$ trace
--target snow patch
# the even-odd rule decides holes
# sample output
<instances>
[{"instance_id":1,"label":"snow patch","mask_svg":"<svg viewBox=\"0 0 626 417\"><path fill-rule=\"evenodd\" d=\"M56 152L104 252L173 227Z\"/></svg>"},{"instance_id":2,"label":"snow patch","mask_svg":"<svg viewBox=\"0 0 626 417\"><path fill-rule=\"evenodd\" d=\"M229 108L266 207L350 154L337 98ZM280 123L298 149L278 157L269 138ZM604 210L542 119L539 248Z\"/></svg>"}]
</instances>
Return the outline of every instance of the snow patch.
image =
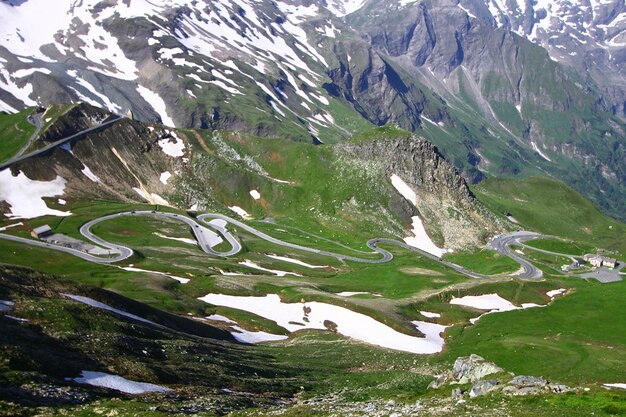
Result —
<instances>
[{"instance_id":1,"label":"snow patch","mask_svg":"<svg viewBox=\"0 0 626 417\"><path fill-rule=\"evenodd\" d=\"M421 315L422 315L428 318L438 318L442 316L438 313L434 313L425 311L419 311Z\"/></svg>"},{"instance_id":2,"label":"snow patch","mask_svg":"<svg viewBox=\"0 0 626 417\"><path fill-rule=\"evenodd\" d=\"M282 277L287 276L285 275L302 276L296 273L278 270L274 270L265 268L251 261L247 260L245 261L239 262L240 265L246 266L250 268L255 269L266 272L269 272L277 276Z\"/></svg>"},{"instance_id":3,"label":"snow patch","mask_svg":"<svg viewBox=\"0 0 626 417\"><path fill-rule=\"evenodd\" d=\"M58 175L53 181L38 181L29 179L21 170L16 177L12 176L10 168L0 171L0 201L6 201L11 207L11 211L5 214L6 217L13 218L20 218L29 219L47 215L58 216L68 216L73 213L50 209L42 198L51 197L62 196L67 181Z\"/></svg>"},{"instance_id":4,"label":"snow patch","mask_svg":"<svg viewBox=\"0 0 626 417\"><path fill-rule=\"evenodd\" d=\"M299 265L314 269L328 268L328 266L326 266L312 265L297 259L274 255L269 254L265 256L267 256L274 259Z\"/></svg>"},{"instance_id":5,"label":"snow patch","mask_svg":"<svg viewBox=\"0 0 626 417\"><path fill-rule=\"evenodd\" d=\"M408 245L412 246L436 256L440 257L448 251L435 245L428 235L419 216L412 216L413 236L410 236L403 239ZM417 207L417 197L415 193L408 184L405 183L400 177L393 173L390 178L393 186L401 195L415 206Z\"/></svg>"},{"instance_id":6,"label":"snow patch","mask_svg":"<svg viewBox=\"0 0 626 417\"><path fill-rule=\"evenodd\" d=\"M245 219L250 219L252 218L245 210L240 207L236 206L230 206L228 208L240 216Z\"/></svg>"},{"instance_id":7,"label":"snow patch","mask_svg":"<svg viewBox=\"0 0 626 417\"><path fill-rule=\"evenodd\" d=\"M541 157L550 162L552 162L551 159L540 150L536 142L532 141L531 140L531 145L534 151L538 153Z\"/></svg>"},{"instance_id":8,"label":"snow patch","mask_svg":"<svg viewBox=\"0 0 626 417\"><path fill-rule=\"evenodd\" d=\"M372 293L368 292L357 292L343 291L345 292L335 293L335 295L342 297L351 297L357 295L368 295ZM382 297L382 295L378 294L371 294L374 296L378 297Z\"/></svg>"},{"instance_id":9,"label":"snow patch","mask_svg":"<svg viewBox=\"0 0 626 417\"><path fill-rule=\"evenodd\" d=\"M169 205L169 203L164 199L162 197L155 193L150 193L142 188L134 187L133 186L133 190L143 198L151 204L166 205L170 206Z\"/></svg>"},{"instance_id":10,"label":"snow patch","mask_svg":"<svg viewBox=\"0 0 626 417\"><path fill-rule=\"evenodd\" d=\"M238 341L244 343L253 344L272 341L286 340L289 336L281 335L277 335L262 331L250 331L242 328L238 326L232 326L233 332L232 330L231 335Z\"/></svg>"},{"instance_id":11,"label":"snow patch","mask_svg":"<svg viewBox=\"0 0 626 417\"><path fill-rule=\"evenodd\" d=\"M158 232L153 232L154 235L164 239L170 240L177 241L194 245L198 245L198 243L196 240L189 238L184 238L172 237L164 235Z\"/></svg>"},{"instance_id":12,"label":"snow patch","mask_svg":"<svg viewBox=\"0 0 626 417\"><path fill-rule=\"evenodd\" d=\"M331 12L337 16L340 17L350 14L360 9L365 4L366 0L332 0L327 2L326 8Z\"/></svg>"},{"instance_id":13,"label":"snow patch","mask_svg":"<svg viewBox=\"0 0 626 417\"><path fill-rule=\"evenodd\" d=\"M283 303L278 295L274 294L257 297L235 296L216 294L209 294L199 299L210 304L247 311L273 321L290 332L307 329L331 330L350 338L374 345L386 348L420 354L431 354L441 352L444 342L440 335L445 330L445 326L421 322L413 322L417 329L426 335L426 337L417 337L401 333L370 317L339 306L318 302L292 303Z\"/></svg>"},{"instance_id":14,"label":"snow patch","mask_svg":"<svg viewBox=\"0 0 626 417\"><path fill-rule=\"evenodd\" d=\"M608 384L604 384L602 385L608 387L613 388L626 389L626 383L609 383Z\"/></svg>"},{"instance_id":15,"label":"snow patch","mask_svg":"<svg viewBox=\"0 0 626 417\"><path fill-rule=\"evenodd\" d=\"M209 316L208 316L205 318L211 320L216 321L223 322L227 323L236 324L236 322L224 316L216 314L214 314Z\"/></svg>"},{"instance_id":16,"label":"snow patch","mask_svg":"<svg viewBox=\"0 0 626 417\"><path fill-rule=\"evenodd\" d=\"M230 332L233 337L239 342L252 344L271 341L286 340L288 337L284 335L277 335L261 331L250 331L242 328L234 321L224 316L216 314L206 317L206 319L234 325L230 326L233 331Z\"/></svg>"},{"instance_id":17,"label":"snow patch","mask_svg":"<svg viewBox=\"0 0 626 417\"><path fill-rule=\"evenodd\" d=\"M18 222L18 223L11 224L3 227L0 227L0 232L3 231L4 231L10 228L22 225L24 224L22 222Z\"/></svg>"},{"instance_id":18,"label":"snow patch","mask_svg":"<svg viewBox=\"0 0 626 417\"><path fill-rule=\"evenodd\" d=\"M162 148L163 152L172 157L181 157L184 155L185 145L184 141L177 136L175 132L169 132L175 140L173 143L172 138L165 138L158 141L157 144Z\"/></svg>"},{"instance_id":19,"label":"snow patch","mask_svg":"<svg viewBox=\"0 0 626 417\"><path fill-rule=\"evenodd\" d=\"M0 311L11 311L14 307L14 302L6 300L0 300Z\"/></svg>"},{"instance_id":20,"label":"snow patch","mask_svg":"<svg viewBox=\"0 0 626 417\"><path fill-rule=\"evenodd\" d=\"M136 88L139 93L151 106L159 115L163 124L171 127L175 127L175 124L172 118L168 115L167 111L167 107L164 100L155 92L143 86L140 85Z\"/></svg>"},{"instance_id":21,"label":"snow patch","mask_svg":"<svg viewBox=\"0 0 626 417\"><path fill-rule=\"evenodd\" d=\"M412 224L413 228L412 230L413 236L406 237L402 239L409 245L412 246L436 256L440 258L445 253L449 252L449 250L443 248L439 248L430 238L427 233L419 216L412 216Z\"/></svg>"},{"instance_id":22,"label":"snow patch","mask_svg":"<svg viewBox=\"0 0 626 417\"><path fill-rule=\"evenodd\" d=\"M161 326L151 321L127 312L108 306L108 305L87 297L64 293L60 295L62 295L71 299L78 302L88 305L92 307L116 313L116 314L142 322L154 325Z\"/></svg>"},{"instance_id":23,"label":"snow patch","mask_svg":"<svg viewBox=\"0 0 626 417\"><path fill-rule=\"evenodd\" d=\"M254 200L258 200L262 198L261 197L260 193L256 190L250 190L250 192L249 193Z\"/></svg>"},{"instance_id":24,"label":"snow patch","mask_svg":"<svg viewBox=\"0 0 626 417\"><path fill-rule=\"evenodd\" d=\"M97 183L101 183L101 182L100 178L93 173L90 168L83 163L83 167L84 167L81 171L85 176L89 178L92 182Z\"/></svg>"},{"instance_id":25,"label":"snow patch","mask_svg":"<svg viewBox=\"0 0 626 417\"><path fill-rule=\"evenodd\" d=\"M172 174L168 171L164 171L166 172L161 173L159 178L161 183L162 182L165 185L167 185L169 178L171 178Z\"/></svg>"},{"instance_id":26,"label":"snow patch","mask_svg":"<svg viewBox=\"0 0 626 417\"><path fill-rule=\"evenodd\" d=\"M65 380L72 380L78 383L107 388L130 394L140 394L150 392L156 392L163 393L171 391L171 389L161 386L153 384L133 381L124 378L120 376L101 372L89 371L83 370L80 377L74 378L68 378Z\"/></svg>"},{"instance_id":27,"label":"snow patch","mask_svg":"<svg viewBox=\"0 0 626 417\"><path fill-rule=\"evenodd\" d=\"M553 299L557 296L562 294L566 292L566 289L562 288L554 290L553 290L546 292L546 295L552 299Z\"/></svg>"},{"instance_id":28,"label":"snow patch","mask_svg":"<svg viewBox=\"0 0 626 417\"><path fill-rule=\"evenodd\" d=\"M516 306L507 300L494 293L495 294L488 294L477 296L466 296L459 298L453 298L450 302L450 304L471 307L482 310L489 310L488 312L470 320L473 325L482 317L487 314L523 309L537 307L546 307L544 306L532 303L522 303L521 307Z\"/></svg>"}]
</instances>

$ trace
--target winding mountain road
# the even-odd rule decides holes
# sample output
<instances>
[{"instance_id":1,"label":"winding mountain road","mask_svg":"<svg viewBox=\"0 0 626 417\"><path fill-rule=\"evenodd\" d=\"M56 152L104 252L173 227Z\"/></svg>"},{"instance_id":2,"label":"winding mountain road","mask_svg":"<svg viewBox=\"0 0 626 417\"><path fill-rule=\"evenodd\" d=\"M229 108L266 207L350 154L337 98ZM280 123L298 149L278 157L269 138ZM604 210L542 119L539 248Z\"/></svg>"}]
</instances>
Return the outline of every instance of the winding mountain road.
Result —
<instances>
[{"instance_id":1,"label":"winding mountain road","mask_svg":"<svg viewBox=\"0 0 626 417\"><path fill-rule=\"evenodd\" d=\"M514 252L509 246L513 244L523 246L527 246L522 243L528 240L546 236L537 233L524 231L520 231L518 232L505 233L495 237L488 243L487 248L492 249L514 260L520 264L522 270L516 275L522 278L540 278L543 276L543 272L531 263Z\"/></svg>"},{"instance_id":2,"label":"winding mountain road","mask_svg":"<svg viewBox=\"0 0 626 417\"><path fill-rule=\"evenodd\" d=\"M90 231L92 227L102 222L123 216L159 216L177 220L189 225L201 249L209 255L220 257L230 257L240 252L242 247L239 242L225 226L230 224L260 238L277 245L311 253L333 257L337 259L362 263L378 264L388 262L393 259L393 254L377 245L382 244L391 244L410 250L473 278L484 278L489 276L474 272L398 240L385 238L375 238L368 241L367 246L372 250L371 255L380 254L380 259L365 258L342 254L320 249L312 248L280 240L260 231L245 223L222 214L210 213L199 215L196 220L180 214L159 211L137 210L138 211L122 212L104 216L90 221L81 226L80 233L91 242L108 250L110 254L106 257L96 256L79 250L6 234L0 233L0 238L31 245L65 252L92 262L106 264L119 262L129 258L133 255L133 250L127 247L111 243L97 236ZM538 278L542 276L542 272L525 259L520 257L511 251L508 245L513 244L519 244L526 240L543 236L532 232L515 232L497 236L489 243L488 248L492 248L519 263L522 271L516 275L525 278ZM229 243L230 249L224 252L215 251L210 244L209 231L205 227L215 230Z\"/></svg>"}]
</instances>

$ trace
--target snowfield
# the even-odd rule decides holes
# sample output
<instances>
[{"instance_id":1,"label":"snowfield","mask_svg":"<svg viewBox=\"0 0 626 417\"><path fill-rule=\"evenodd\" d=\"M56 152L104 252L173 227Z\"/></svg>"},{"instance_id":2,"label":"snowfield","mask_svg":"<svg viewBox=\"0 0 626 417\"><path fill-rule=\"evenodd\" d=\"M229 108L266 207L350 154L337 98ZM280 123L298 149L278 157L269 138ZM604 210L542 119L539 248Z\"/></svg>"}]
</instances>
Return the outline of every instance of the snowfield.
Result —
<instances>
[{"instance_id":1,"label":"snowfield","mask_svg":"<svg viewBox=\"0 0 626 417\"><path fill-rule=\"evenodd\" d=\"M214 314L206 317L206 319L225 323L229 324L232 331L229 333L238 341L244 343L253 344L272 341L286 340L289 336L281 335L277 335L261 331L250 331L242 328L234 321L225 316Z\"/></svg>"},{"instance_id":2,"label":"snowfield","mask_svg":"<svg viewBox=\"0 0 626 417\"><path fill-rule=\"evenodd\" d=\"M245 210L238 206L230 206L228 208L240 216L244 219L250 219L252 218Z\"/></svg>"},{"instance_id":3,"label":"snowfield","mask_svg":"<svg viewBox=\"0 0 626 417\"><path fill-rule=\"evenodd\" d=\"M183 140L178 137L175 132L169 132L175 141L172 141L172 138L166 138L162 139L157 142L163 151L163 152L172 157L180 157L184 156L185 145Z\"/></svg>"},{"instance_id":4,"label":"snowfield","mask_svg":"<svg viewBox=\"0 0 626 417\"><path fill-rule=\"evenodd\" d=\"M453 298L450 302L450 304L471 307L482 310L489 310L489 311L475 318L470 319L471 324L475 324L482 317L487 314L537 307L545 307L545 305L540 305L532 303L522 303L521 308L520 306L516 306L509 301L501 297L497 294L484 294L486 295L474 296L466 296L459 298Z\"/></svg>"},{"instance_id":5,"label":"snowfield","mask_svg":"<svg viewBox=\"0 0 626 417\"><path fill-rule=\"evenodd\" d=\"M438 257L440 257L449 250L440 248L430 239L419 216L412 216L413 236L405 237L403 240L408 244ZM417 207L417 197L414 191L400 177L393 173L390 178L391 182L394 187L401 195L415 206Z\"/></svg>"},{"instance_id":6,"label":"snowfield","mask_svg":"<svg viewBox=\"0 0 626 417\"><path fill-rule=\"evenodd\" d=\"M163 124L171 127L175 127L174 121L168 114L166 105L164 101L158 94L147 88L140 85L137 88L137 90L144 99L159 115Z\"/></svg>"},{"instance_id":7,"label":"snowfield","mask_svg":"<svg viewBox=\"0 0 626 417\"><path fill-rule=\"evenodd\" d=\"M401 333L370 317L339 306L318 302L294 303L283 303L278 295L274 294L257 297L236 296L217 294L209 294L199 299L213 305L233 308L250 312L275 322L280 326L291 332L307 329L332 330L347 337L381 347L420 354L429 354L441 352L444 342L440 335L445 330L445 326L422 322L413 322L417 329L426 335L423 337L417 337Z\"/></svg>"},{"instance_id":8,"label":"snowfield","mask_svg":"<svg viewBox=\"0 0 626 417\"><path fill-rule=\"evenodd\" d=\"M29 219L47 215L58 216L69 216L73 213L50 209L42 198L49 197L63 196L66 180L58 175L53 181L38 181L29 179L21 170L16 177L12 176L10 168L0 171L0 201L6 201L11 207L11 212L5 213L5 217Z\"/></svg>"},{"instance_id":9,"label":"snowfield","mask_svg":"<svg viewBox=\"0 0 626 417\"><path fill-rule=\"evenodd\" d=\"M171 389L161 386L153 384L133 381L124 378L120 376L101 372L88 371L83 370L80 377L74 378L66 378L66 380L72 380L78 383L107 388L112 389L129 394L139 394L151 392L157 392L162 393L171 391Z\"/></svg>"}]
</instances>

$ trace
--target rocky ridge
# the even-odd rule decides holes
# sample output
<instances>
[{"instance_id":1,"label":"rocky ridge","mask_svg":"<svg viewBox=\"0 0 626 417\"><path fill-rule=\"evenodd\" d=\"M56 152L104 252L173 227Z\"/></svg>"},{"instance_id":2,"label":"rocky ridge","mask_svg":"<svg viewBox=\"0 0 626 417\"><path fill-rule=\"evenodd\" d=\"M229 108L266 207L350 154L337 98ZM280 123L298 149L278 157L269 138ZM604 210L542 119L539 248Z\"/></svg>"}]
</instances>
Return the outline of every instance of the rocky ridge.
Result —
<instances>
[{"instance_id":1,"label":"rocky ridge","mask_svg":"<svg viewBox=\"0 0 626 417\"><path fill-rule=\"evenodd\" d=\"M417 136L407 134L399 137L383 137L375 140L358 142L345 142L334 146L333 151L339 155L341 162L367 171L373 182L384 178L388 183L392 175L397 175L414 191L417 197L415 207L409 204L400 204L392 200L390 206L406 223L410 222L410 217L418 215L423 222L427 231L432 238L447 248L456 249L465 249L482 245L486 237L502 231L507 226L481 205L470 191L466 183L453 166L446 161L433 144Z\"/></svg>"}]
</instances>

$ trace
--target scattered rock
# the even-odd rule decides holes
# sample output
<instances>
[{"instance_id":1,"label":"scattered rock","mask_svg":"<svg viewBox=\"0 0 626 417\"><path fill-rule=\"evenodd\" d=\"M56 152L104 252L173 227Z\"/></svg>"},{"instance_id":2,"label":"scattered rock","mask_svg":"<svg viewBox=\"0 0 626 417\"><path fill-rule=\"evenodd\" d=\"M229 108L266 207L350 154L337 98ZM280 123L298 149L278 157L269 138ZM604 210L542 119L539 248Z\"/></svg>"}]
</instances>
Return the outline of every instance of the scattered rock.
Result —
<instances>
[{"instance_id":1,"label":"scattered rock","mask_svg":"<svg viewBox=\"0 0 626 417\"><path fill-rule=\"evenodd\" d=\"M488 380L481 380L475 383L470 390L469 395L472 398L479 396L483 396L496 388L500 383L494 379Z\"/></svg>"},{"instance_id":2,"label":"scattered rock","mask_svg":"<svg viewBox=\"0 0 626 417\"><path fill-rule=\"evenodd\" d=\"M520 387L547 387L548 381L543 378L530 376L519 375L514 377L508 384L513 386Z\"/></svg>"},{"instance_id":3,"label":"scattered rock","mask_svg":"<svg viewBox=\"0 0 626 417\"><path fill-rule=\"evenodd\" d=\"M572 390L573 389L568 386L561 384L550 384L547 386L550 391L554 393L560 393L572 391Z\"/></svg>"},{"instance_id":4,"label":"scattered rock","mask_svg":"<svg viewBox=\"0 0 626 417\"><path fill-rule=\"evenodd\" d=\"M429 388L436 389L448 384L463 384L474 383L469 392L469 398L487 395L507 382L502 390L503 394L518 396L546 393L559 393L571 391L571 387L561 384L552 384L544 378L524 375L514 376L510 381L506 382L507 377L503 375L501 379L482 379L486 376L505 372L503 369L479 356L474 354L467 357L458 357L454 364L453 370L441 375L434 381L430 383ZM465 393L461 388L452 389L451 396L452 400L458 401L462 400Z\"/></svg>"},{"instance_id":5,"label":"scattered rock","mask_svg":"<svg viewBox=\"0 0 626 417\"><path fill-rule=\"evenodd\" d=\"M477 382L486 376L505 371L493 363L485 361L485 359L478 355L473 354L467 357L461 357L457 358L452 371L440 376L428 386L429 388L436 389L448 383L455 384L464 384Z\"/></svg>"},{"instance_id":6,"label":"scattered rock","mask_svg":"<svg viewBox=\"0 0 626 417\"><path fill-rule=\"evenodd\" d=\"M542 393L542 389L535 387L518 387L509 385L503 388L502 393L517 396L529 395L530 394L534 395Z\"/></svg>"}]
</instances>

